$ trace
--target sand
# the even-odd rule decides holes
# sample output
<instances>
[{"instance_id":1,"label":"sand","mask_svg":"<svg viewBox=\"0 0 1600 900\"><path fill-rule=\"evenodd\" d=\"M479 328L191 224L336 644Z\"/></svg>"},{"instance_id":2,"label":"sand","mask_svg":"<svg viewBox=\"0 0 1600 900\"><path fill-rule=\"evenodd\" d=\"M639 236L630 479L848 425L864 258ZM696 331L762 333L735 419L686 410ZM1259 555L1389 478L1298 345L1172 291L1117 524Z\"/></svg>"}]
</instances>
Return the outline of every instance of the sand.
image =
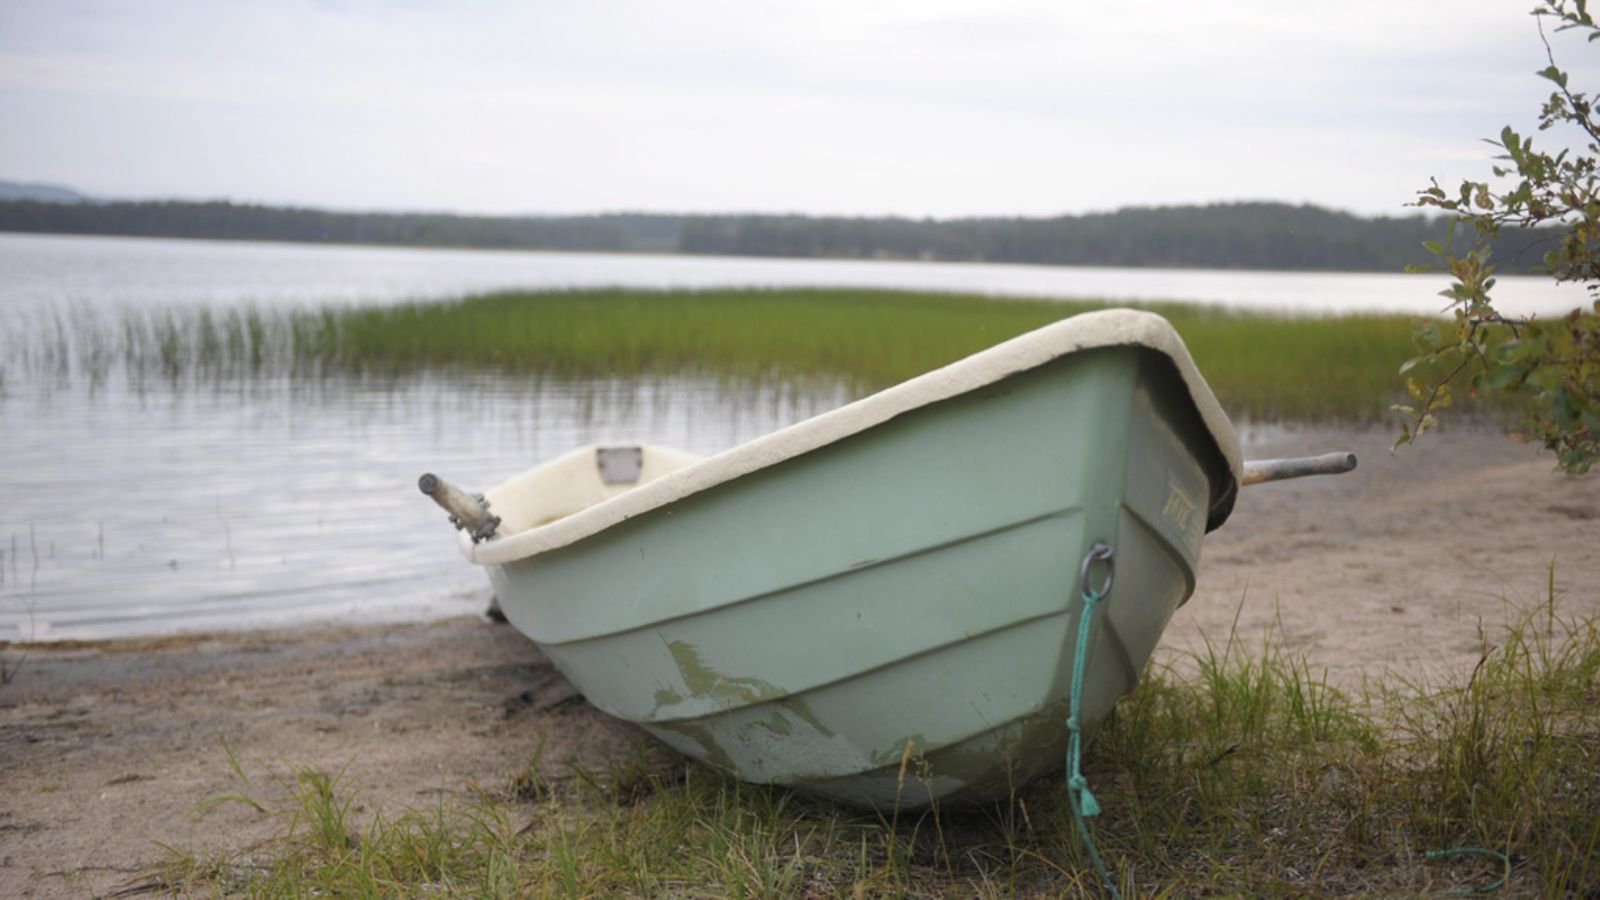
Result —
<instances>
[{"instance_id":1,"label":"sand","mask_svg":"<svg viewBox=\"0 0 1600 900\"><path fill-rule=\"evenodd\" d=\"M561 772L573 758L599 768L646 745L641 734L590 709L529 643L507 627L475 619L421 625L221 635L31 648L14 683L0 688L0 897L103 895L152 889L149 873L167 854L156 842L195 851L242 850L271 836L277 820L234 803L197 819L201 802L236 791L275 797L270 774L300 763L339 772L365 807L425 807L478 785L501 790L543 740L546 771ZM1494 433L1466 430L1437 435L1391 459L1387 430L1246 429L1246 449L1255 457L1349 449L1361 454L1362 466L1352 475L1247 488L1230 523L1207 539L1198 590L1170 627L1162 653L1179 664L1188 649L1225 640L1237 616L1239 638L1252 648L1270 633L1347 688L1394 671L1443 677L1472 665L1494 628L1521 605L1542 602L1551 564L1570 610L1600 613L1600 474L1579 479L1553 474L1550 459ZM229 747L252 783L242 784L229 766Z\"/></svg>"},{"instance_id":2,"label":"sand","mask_svg":"<svg viewBox=\"0 0 1600 900\"><path fill-rule=\"evenodd\" d=\"M1600 611L1600 471L1579 478L1556 473L1550 455L1483 429L1431 435L1391 456L1392 430L1310 428L1245 431L1247 456L1258 458L1353 449L1361 461L1356 472L1244 488L1231 520L1206 539L1196 593L1170 624L1163 645L1185 652L1226 640L1236 614L1240 639L1256 647L1267 634L1308 658L1314 668L1348 689L1386 673L1450 678L1471 669L1500 625L1547 599L1551 573L1570 610Z\"/></svg>"}]
</instances>

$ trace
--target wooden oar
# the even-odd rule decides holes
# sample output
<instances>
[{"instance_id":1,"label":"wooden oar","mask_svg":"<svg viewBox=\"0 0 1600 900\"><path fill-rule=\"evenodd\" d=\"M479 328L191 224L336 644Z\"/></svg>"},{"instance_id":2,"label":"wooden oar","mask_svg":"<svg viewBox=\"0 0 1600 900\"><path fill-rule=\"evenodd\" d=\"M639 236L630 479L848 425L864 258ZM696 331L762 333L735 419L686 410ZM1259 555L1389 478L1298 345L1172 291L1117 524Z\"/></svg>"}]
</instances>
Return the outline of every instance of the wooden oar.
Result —
<instances>
[{"instance_id":1,"label":"wooden oar","mask_svg":"<svg viewBox=\"0 0 1600 900\"><path fill-rule=\"evenodd\" d=\"M1314 475L1346 473L1357 468L1357 458L1353 452L1336 452L1316 456L1280 459L1246 460L1243 464L1242 485L1247 486L1262 483Z\"/></svg>"}]
</instances>

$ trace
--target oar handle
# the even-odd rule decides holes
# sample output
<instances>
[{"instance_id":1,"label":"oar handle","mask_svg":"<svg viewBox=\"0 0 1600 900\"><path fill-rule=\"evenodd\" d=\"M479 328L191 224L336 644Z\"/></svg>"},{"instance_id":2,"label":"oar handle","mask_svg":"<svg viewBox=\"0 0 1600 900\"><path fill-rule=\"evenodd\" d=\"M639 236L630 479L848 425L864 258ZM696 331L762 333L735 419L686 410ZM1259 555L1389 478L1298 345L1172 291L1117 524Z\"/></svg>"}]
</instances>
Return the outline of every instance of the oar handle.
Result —
<instances>
[{"instance_id":1,"label":"oar handle","mask_svg":"<svg viewBox=\"0 0 1600 900\"><path fill-rule=\"evenodd\" d=\"M418 488L451 515L451 523L470 534L475 543L493 536L502 519L489 513L489 506L482 496L469 494L453 484L429 472L419 477Z\"/></svg>"},{"instance_id":2,"label":"oar handle","mask_svg":"<svg viewBox=\"0 0 1600 900\"><path fill-rule=\"evenodd\" d=\"M1357 458L1353 452L1336 452L1316 456L1265 460L1246 460L1243 465L1242 485L1247 486L1267 482L1316 475L1345 473L1357 468Z\"/></svg>"}]
</instances>

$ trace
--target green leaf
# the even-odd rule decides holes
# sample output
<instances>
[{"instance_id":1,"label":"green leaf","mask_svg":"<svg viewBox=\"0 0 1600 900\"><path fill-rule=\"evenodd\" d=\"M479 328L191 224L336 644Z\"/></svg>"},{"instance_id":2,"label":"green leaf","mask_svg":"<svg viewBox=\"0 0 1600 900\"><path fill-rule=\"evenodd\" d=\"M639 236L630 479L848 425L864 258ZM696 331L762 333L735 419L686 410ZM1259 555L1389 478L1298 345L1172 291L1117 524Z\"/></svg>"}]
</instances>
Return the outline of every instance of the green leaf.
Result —
<instances>
[{"instance_id":1,"label":"green leaf","mask_svg":"<svg viewBox=\"0 0 1600 900\"><path fill-rule=\"evenodd\" d=\"M1440 242L1433 240L1423 241L1422 246L1432 254L1445 257L1446 253Z\"/></svg>"},{"instance_id":2,"label":"green leaf","mask_svg":"<svg viewBox=\"0 0 1600 900\"><path fill-rule=\"evenodd\" d=\"M1564 450L1558 457L1558 466L1569 474L1574 475L1582 475L1587 473L1595 462L1600 460L1600 454L1593 446L1585 447L1581 446Z\"/></svg>"},{"instance_id":3,"label":"green leaf","mask_svg":"<svg viewBox=\"0 0 1600 900\"><path fill-rule=\"evenodd\" d=\"M1572 430L1578 423L1579 409L1572 395L1563 387L1557 387L1553 393L1551 408L1552 415L1557 425L1565 430Z\"/></svg>"},{"instance_id":4,"label":"green leaf","mask_svg":"<svg viewBox=\"0 0 1600 900\"><path fill-rule=\"evenodd\" d=\"M1426 321L1415 326L1414 333L1418 340L1430 347L1437 346L1441 341L1441 331L1438 322Z\"/></svg>"},{"instance_id":5,"label":"green leaf","mask_svg":"<svg viewBox=\"0 0 1600 900\"><path fill-rule=\"evenodd\" d=\"M1493 367L1484 381L1485 387L1494 390L1502 390L1515 384L1519 384L1532 368L1527 365L1518 363Z\"/></svg>"},{"instance_id":6,"label":"green leaf","mask_svg":"<svg viewBox=\"0 0 1600 900\"><path fill-rule=\"evenodd\" d=\"M1542 70L1538 71L1537 75L1550 81L1565 89L1568 82L1568 76L1553 64Z\"/></svg>"},{"instance_id":7,"label":"green leaf","mask_svg":"<svg viewBox=\"0 0 1600 900\"><path fill-rule=\"evenodd\" d=\"M1403 445L1412 442L1413 439L1410 430L1409 425L1402 425L1401 432L1391 447L1391 453Z\"/></svg>"}]
</instances>

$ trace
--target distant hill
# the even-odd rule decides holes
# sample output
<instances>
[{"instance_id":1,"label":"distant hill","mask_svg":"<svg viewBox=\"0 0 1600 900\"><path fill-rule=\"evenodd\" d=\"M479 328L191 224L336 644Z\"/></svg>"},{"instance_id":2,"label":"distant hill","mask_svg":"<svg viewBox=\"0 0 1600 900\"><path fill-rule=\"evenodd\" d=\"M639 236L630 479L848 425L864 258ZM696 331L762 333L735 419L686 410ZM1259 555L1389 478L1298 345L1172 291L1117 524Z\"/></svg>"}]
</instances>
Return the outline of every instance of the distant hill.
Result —
<instances>
[{"instance_id":1,"label":"distant hill","mask_svg":"<svg viewBox=\"0 0 1600 900\"><path fill-rule=\"evenodd\" d=\"M90 198L64 186L48 184L13 182L0 180L0 201L17 200L28 200L52 203L81 203L90 202Z\"/></svg>"},{"instance_id":2,"label":"distant hill","mask_svg":"<svg viewBox=\"0 0 1600 900\"><path fill-rule=\"evenodd\" d=\"M1131 208L1105 213L1045 218L916 219L892 217L821 217L794 215L626 213L546 217L500 217L415 213L358 213L213 202L93 202L66 188L53 188L72 200L0 197L0 231L473 248L698 254L815 258L920 260L1110 266L1395 272L1410 263L1431 262L1421 243L1444 238L1445 220L1421 215L1367 218L1314 206L1264 202ZM1495 252L1506 271L1524 271L1539 261L1554 232L1506 231Z\"/></svg>"}]
</instances>

